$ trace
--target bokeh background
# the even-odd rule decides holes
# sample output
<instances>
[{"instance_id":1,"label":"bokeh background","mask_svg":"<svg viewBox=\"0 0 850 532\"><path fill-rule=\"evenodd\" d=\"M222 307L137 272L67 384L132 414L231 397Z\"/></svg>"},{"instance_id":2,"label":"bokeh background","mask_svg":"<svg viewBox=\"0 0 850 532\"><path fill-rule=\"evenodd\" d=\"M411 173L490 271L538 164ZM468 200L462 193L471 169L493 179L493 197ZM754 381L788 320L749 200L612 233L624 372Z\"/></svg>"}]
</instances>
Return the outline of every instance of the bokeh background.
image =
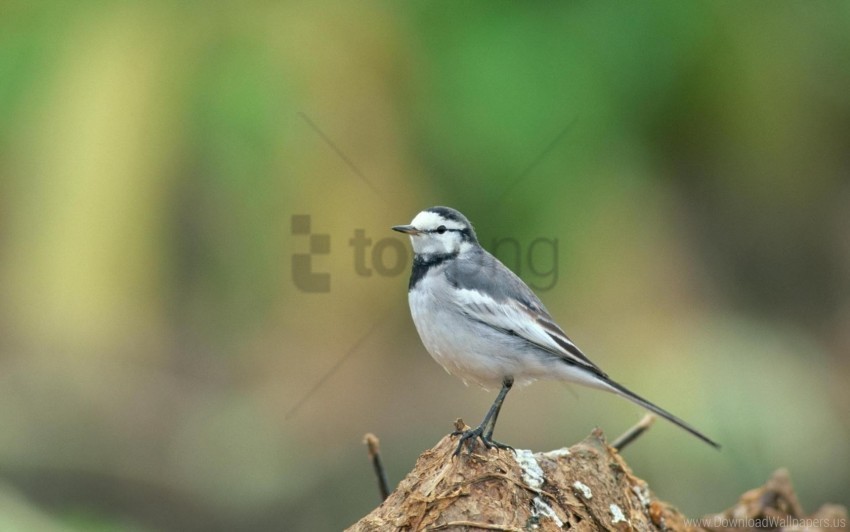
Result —
<instances>
[{"instance_id":1,"label":"bokeh background","mask_svg":"<svg viewBox=\"0 0 850 532\"><path fill-rule=\"evenodd\" d=\"M0 5L0 530L335 530L352 523L380 502L361 438L368 431L379 435L392 485L460 418L477 424L494 397L445 374L420 345L407 309L408 241L388 229L433 204L453 205L471 218L483 243L536 287L548 308L587 354L620 381L692 422L725 445L720 453L662 421L624 455L655 492L693 516L722 510L781 466L788 467L807 511L827 501L850 504L850 58L850 4L837 2L465 3L14 2ZM574 443L599 425L613 438L643 415L636 406L606 394L549 382L510 394L496 436L518 447L546 450ZM309 257L313 279L295 264Z\"/></svg>"}]
</instances>

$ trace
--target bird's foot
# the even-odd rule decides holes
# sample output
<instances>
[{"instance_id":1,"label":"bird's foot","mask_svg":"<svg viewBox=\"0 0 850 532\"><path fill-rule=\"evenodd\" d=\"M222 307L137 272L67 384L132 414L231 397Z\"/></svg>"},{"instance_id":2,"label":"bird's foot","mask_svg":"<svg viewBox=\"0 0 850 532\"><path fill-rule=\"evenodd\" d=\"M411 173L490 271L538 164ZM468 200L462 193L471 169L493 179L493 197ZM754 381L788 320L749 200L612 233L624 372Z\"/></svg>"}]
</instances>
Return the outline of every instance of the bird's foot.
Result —
<instances>
[{"instance_id":1,"label":"bird's foot","mask_svg":"<svg viewBox=\"0 0 850 532\"><path fill-rule=\"evenodd\" d=\"M496 448L500 449L515 450L510 446L493 440L490 433L485 434L483 425L474 429L462 430L456 430L451 433L452 436L460 436L459 442L453 456L459 455L466 442L468 453L472 454L475 438L480 439L487 449Z\"/></svg>"}]
</instances>

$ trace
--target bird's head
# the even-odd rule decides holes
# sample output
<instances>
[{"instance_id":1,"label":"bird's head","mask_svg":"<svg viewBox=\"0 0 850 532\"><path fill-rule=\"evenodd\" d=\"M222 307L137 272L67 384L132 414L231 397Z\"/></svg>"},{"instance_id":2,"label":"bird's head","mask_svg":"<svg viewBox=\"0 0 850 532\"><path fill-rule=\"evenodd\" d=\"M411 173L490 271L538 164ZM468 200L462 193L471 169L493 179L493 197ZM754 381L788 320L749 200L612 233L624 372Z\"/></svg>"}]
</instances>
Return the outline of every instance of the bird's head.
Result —
<instances>
[{"instance_id":1,"label":"bird's head","mask_svg":"<svg viewBox=\"0 0 850 532\"><path fill-rule=\"evenodd\" d=\"M393 230L410 235L413 249L416 254L433 254L438 255L460 253L473 247L477 242L477 238L471 224L465 216L458 211L447 207L430 207L416 215L409 225L394 226Z\"/></svg>"}]
</instances>

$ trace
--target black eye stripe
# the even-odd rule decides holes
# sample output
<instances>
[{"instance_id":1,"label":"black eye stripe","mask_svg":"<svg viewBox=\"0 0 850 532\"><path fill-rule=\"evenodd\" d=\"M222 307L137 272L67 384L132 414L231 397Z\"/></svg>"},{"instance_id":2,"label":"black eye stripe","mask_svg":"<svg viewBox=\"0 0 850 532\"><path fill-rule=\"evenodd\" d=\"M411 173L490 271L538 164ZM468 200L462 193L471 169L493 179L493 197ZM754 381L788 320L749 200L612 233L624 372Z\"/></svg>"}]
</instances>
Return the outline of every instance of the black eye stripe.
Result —
<instances>
[{"instance_id":1,"label":"black eye stripe","mask_svg":"<svg viewBox=\"0 0 850 532\"><path fill-rule=\"evenodd\" d=\"M447 228L441 233L437 227L437 229L423 230L422 233L433 234L435 233L440 234L444 234L448 232L455 232L460 234L463 241L472 242L476 241L474 235L469 227L465 227L463 228Z\"/></svg>"}]
</instances>

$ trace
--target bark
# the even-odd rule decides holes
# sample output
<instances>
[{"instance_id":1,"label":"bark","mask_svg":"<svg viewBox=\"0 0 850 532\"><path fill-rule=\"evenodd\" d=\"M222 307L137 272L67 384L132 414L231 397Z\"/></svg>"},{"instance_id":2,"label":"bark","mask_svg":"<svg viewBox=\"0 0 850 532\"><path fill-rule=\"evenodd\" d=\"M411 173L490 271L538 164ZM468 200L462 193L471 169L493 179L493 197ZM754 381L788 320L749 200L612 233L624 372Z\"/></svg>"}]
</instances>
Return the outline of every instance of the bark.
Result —
<instances>
[{"instance_id":1,"label":"bark","mask_svg":"<svg viewBox=\"0 0 850 532\"><path fill-rule=\"evenodd\" d=\"M349 528L350 532L444 530L558 531L563 530L742 530L752 526L779 528L783 525L808 525L809 530L847 528L847 511L841 506L826 505L809 518L821 521L800 521L804 515L785 472L779 471L761 488L745 493L737 505L726 512L690 521L671 505L656 498L643 480L636 477L616 450L608 444L598 429L583 441L571 447L543 453L490 449L485 449L479 444L472 455L451 456L457 444L457 437L446 436L437 445L420 456L414 468L382 504ZM772 517L774 526L756 519Z\"/></svg>"}]
</instances>

